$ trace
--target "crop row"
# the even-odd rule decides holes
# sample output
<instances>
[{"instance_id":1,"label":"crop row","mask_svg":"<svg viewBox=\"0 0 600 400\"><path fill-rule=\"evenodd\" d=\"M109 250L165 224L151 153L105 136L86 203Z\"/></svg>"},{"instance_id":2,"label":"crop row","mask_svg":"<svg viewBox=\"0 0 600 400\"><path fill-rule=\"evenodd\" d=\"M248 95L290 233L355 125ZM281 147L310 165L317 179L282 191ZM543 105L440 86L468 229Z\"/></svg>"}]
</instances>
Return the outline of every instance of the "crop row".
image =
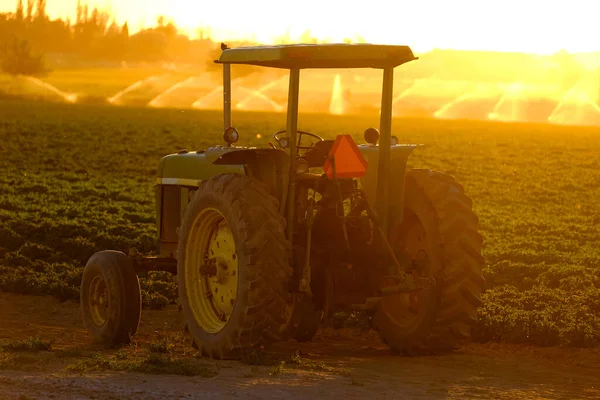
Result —
<instances>
[{"instance_id":1,"label":"crop row","mask_svg":"<svg viewBox=\"0 0 600 400\"><path fill-rule=\"evenodd\" d=\"M478 122L410 120L394 120L394 133L404 142L427 144L412 155L409 167L437 169L455 175L473 199L484 237L485 275L488 284L475 335L475 339L589 346L600 344L600 249L600 129ZM184 148L197 149L220 143L221 119L218 113L195 111L138 109L100 106L52 104L6 100L0 104L0 290L32 294L48 294L64 299L77 298L84 264L95 251L106 249L127 251L131 246L149 255L155 251L154 181L156 165L161 156ZM379 125L376 118L346 116L300 115L300 128L330 137L340 133L352 133L358 141L366 127ZM282 114L234 113L234 123L241 133L241 143L265 146L272 133L286 125ZM154 273L142 277L144 305L158 308L176 300L177 287L170 275Z\"/></svg>"}]
</instances>

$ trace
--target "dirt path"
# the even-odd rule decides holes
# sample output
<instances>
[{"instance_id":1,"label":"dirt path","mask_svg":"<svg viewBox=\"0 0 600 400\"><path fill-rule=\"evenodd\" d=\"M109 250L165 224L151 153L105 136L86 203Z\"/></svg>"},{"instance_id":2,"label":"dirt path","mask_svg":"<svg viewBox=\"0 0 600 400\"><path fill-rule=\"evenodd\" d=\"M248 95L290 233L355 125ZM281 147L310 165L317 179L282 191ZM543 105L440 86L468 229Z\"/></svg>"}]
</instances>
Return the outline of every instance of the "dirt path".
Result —
<instances>
[{"instance_id":1,"label":"dirt path","mask_svg":"<svg viewBox=\"0 0 600 400\"><path fill-rule=\"evenodd\" d=\"M1 352L4 362L0 364L0 399L236 399L326 398L413 399L461 398L492 399L600 399L600 350L541 348L496 344L482 345L470 344L452 355L410 358L393 356L374 334L369 332L358 335L352 331L322 331L313 343L280 343L268 353L273 360L289 360L284 366L270 365L251 366L240 362L203 360L215 373L207 377L198 376L154 375L119 371L73 372L65 368L98 353L109 355L115 353L91 345L81 325L77 303L60 303L54 299L0 293L0 344L38 335L45 340L54 340L51 352ZM180 335L182 325L180 312L173 308L165 311L145 311L141 327L134 346L126 351L136 355L164 334ZM195 358L185 344L172 350L177 357ZM289 363L290 357L297 350L302 358L300 365Z\"/></svg>"}]
</instances>

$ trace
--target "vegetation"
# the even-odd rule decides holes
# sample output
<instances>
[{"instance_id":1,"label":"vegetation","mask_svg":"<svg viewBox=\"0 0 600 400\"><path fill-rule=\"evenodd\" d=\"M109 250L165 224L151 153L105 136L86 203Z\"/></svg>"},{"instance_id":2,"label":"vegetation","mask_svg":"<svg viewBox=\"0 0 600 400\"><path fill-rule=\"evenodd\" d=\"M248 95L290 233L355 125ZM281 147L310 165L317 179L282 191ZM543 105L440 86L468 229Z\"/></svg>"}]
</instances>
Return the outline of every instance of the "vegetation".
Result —
<instances>
[{"instance_id":1,"label":"vegetation","mask_svg":"<svg viewBox=\"0 0 600 400\"><path fill-rule=\"evenodd\" d=\"M115 16L104 10L89 6L85 1L78 0L75 20L65 19L50 19L46 12L47 0L15 0L16 8L14 13L0 13L0 47L6 39L17 39L31 44L37 52L54 55L62 65L75 65L83 63L96 62L110 63L165 62L190 63L215 68L212 62L220 53L220 43L212 43L208 30L199 26L197 37L193 39L178 29L174 23L163 16L158 16L154 26L131 32L128 22L121 24L116 23ZM305 43L317 43L307 30L298 40ZM281 42L288 42L292 39L286 34L277 39ZM360 36L345 41L365 41ZM249 42L240 42L235 45L250 44ZM252 67L238 69L252 71Z\"/></svg>"},{"instance_id":2,"label":"vegetation","mask_svg":"<svg viewBox=\"0 0 600 400\"><path fill-rule=\"evenodd\" d=\"M52 342L44 342L41 338L37 337L28 337L28 338L21 340L10 341L5 343L0 343L0 351L25 352L46 351L50 351L52 348Z\"/></svg>"},{"instance_id":3,"label":"vegetation","mask_svg":"<svg viewBox=\"0 0 600 400\"><path fill-rule=\"evenodd\" d=\"M416 150L409 161L410 167L428 167L454 174L473 199L485 240L487 290L474 338L480 341L494 340L545 345L600 346L600 212L600 169L598 129L536 125L404 119L394 121L394 130L402 142L425 143L427 147ZM0 290L31 294L48 294L64 299L77 299L83 266L94 252L105 248L126 251L132 246L149 255L155 251L154 186L157 162L163 155L183 149L200 149L219 142L222 119L220 113L186 110L115 108L80 104L70 105L0 100L0 203ZM378 117L301 115L300 127L330 137L338 133L352 133L358 141L365 127L378 125ZM241 143L266 146L272 132L285 126L284 114L236 113L235 123L241 134ZM141 277L144 305L159 307L176 302L176 284L169 274L153 273ZM154 354L170 356L168 342L155 343ZM257 356L248 358L251 364L262 364Z\"/></svg>"},{"instance_id":4,"label":"vegetation","mask_svg":"<svg viewBox=\"0 0 600 400\"><path fill-rule=\"evenodd\" d=\"M208 54L216 48L204 35L195 41L180 33L174 24L163 17L158 18L155 26L130 35L129 24L118 25L112 15L95 7L91 8L86 3L78 2L75 21L59 19L51 20L46 13L46 0L27 0L25 6L22 0L17 0L15 13L0 14L0 42L6 38L16 38L30 42L39 51L43 53L59 54L70 60L87 60L120 62L125 61L144 61L149 62L174 60L204 64Z\"/></svg>"},{"instance_id":5,"label":"vegetation","mask_svg":"<svg viewBox=\"0 0 600 400\"><path fill-rule=\"evenodd\" d=\"M330 369L327 365L322 362L308 359L302 358L298 351L297 351L291 355L289 360L289 364L296 365L306 368L312 371L316 370L319 371L326 371Z\"/></svg>"},{"instance_id":6,"label":"vegetation","mask_svg":"<svg viewBox=\"0 0 600 400\"><path fill-rule=\"evenodd\" d=\"M39 54L34 54L29 42L25 40L14 39L13 41L6 44L0 50L0 70L3 72L13 76L20 75L33 76L38 75L42 75L48 72L43 56Z\"/></svg>"},{"instance_id":7,"label":"vegetation","mask_svg":"<svg viewBox=\"0 0 600 400\"><path fill-rule=\"evenodd\" d=\"M125 371L159 375L167 374L172 375L214 377L219 374L218 368L195 359L187 358L177 358L149 353L141 357L131 356L126 353L119 353L109 356L98 353L90 357L76 362L67 366L67 371L78 372L101 371L113 370L111 371Z\"/></svg>"},{"instance_id":8,"label":"vegetation","mask_svg":"<svg viewBox=\"0 0 600 400\"><path fill-rule=\"evenodd\" d=\"M72 348L57 350L53 349L52 342L45 341L39 337L30 337L20 340L8 340L0 341L0 370L46 370L48 366L60 364L64 365L67 371L77 372L100 371L127 371L154 374L167 374L191 376L213 377L219 374L220 365L200 360L196 357L188 357L190 353L189 348L184 345L182 337L178 335L168 336L159 334L157 340L149 343L148 348L138 349L134 346L119 349L111 354L103 354L83 351L77 348Z\"/></svg>"}]
</instances>

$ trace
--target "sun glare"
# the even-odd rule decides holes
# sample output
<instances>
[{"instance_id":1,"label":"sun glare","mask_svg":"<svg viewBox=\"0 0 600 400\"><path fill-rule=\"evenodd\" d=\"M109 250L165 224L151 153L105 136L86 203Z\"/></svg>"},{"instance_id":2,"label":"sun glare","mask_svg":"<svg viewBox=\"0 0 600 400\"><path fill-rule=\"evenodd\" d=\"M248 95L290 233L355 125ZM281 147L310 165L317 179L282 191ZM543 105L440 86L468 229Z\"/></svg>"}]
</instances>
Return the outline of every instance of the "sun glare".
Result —
<instances>
[{"instance_id":1,"label":"sun glare","mask_svg":"<svg viewBox=\"0 0 600 400\"><path fill-rule=\"evenodd\" d=\"M133 31L154 24L158 16L162 15L173 21L184 33L196 37L201 27L215 40L253 40L264 43L272 43L287 34L292 41L300 40L305 32L322 41L362 40L384 44L408 44L419 53L437 48L461 50L484 50L548 54L564 49L570 52L590 52L600 50L597 40L595 0L570 0L567 7L564 2L554 2L506 0L502 1L458 0L453 1L427 0L409 3L374 0L367 2L331 0L305 0L300 4L286 4L273 0L214 2L201 2L194 0L131 0L120 2L113 0L89 0L88 4L110 10L120 23L128 21ZM47 0L48 13L55 18L74 15L77 0ZM13 11L17 0L0 0L0 11Z\"/></svg>"},{"instance_id":2,"label":"sun glare","mask_svg":"<svg viewBox=\"0 0 600 400\"><path fill-rule=\"evenodd\" d=\"M306 0L292 8L270 0L231 0L228 4L190 0L131 0L119 3L115 0L88 0L88 7L103 10L119 25L128 23L129 35L109 21L103 21L107 35L95 41L85 42L87 36L74 31L73 42L127 68L141 60L161 63L161 74L138 76L107 95L106 101L113 105L144 104L154 108L176 107L217 110L222 108L222 83L205 69L202 74L185 69L193 65L204 69L221 41L239 47L239 41L261 44L322 42L360 42L409 45L421 60L396 71L392 115L399 117L543 122L600 126L600 46L595 40L593 7L588 0L571 0L568 8L532 0L527 2L511 0L496 1L464 0L444 1L424 0L401 5L383 0L373 0L369 2ZM336 115L376 113L380 102L381 75L372 71L360 72L321 71L317 72L303 71L303 94L300 106L304 112L326 112ZM256 71L232 80L232 105L239 111L285 112L288 90L287 75ZM72 103L82 101L87 94L61 80L21 80L22 86ZM74 23L78 0L46 0L46 13L51 19L68 17ZM193 42L173 34L173 30L162 26L152 33L159 20L163 23L174 23L180 32L194 38L201 35L213 42ZM14 12L16 0L0 0L0 6ZM93 25L92 13L84 13L84 30ZM114 51L105 54L103 49L114 44ZM19 19L35 25L37 19ZM16 14L5 19L19 21ZM149 30L141 35L134 35L138 30ZM68 34L70 27L59 25Z\"/></svg>"}]
</instances>

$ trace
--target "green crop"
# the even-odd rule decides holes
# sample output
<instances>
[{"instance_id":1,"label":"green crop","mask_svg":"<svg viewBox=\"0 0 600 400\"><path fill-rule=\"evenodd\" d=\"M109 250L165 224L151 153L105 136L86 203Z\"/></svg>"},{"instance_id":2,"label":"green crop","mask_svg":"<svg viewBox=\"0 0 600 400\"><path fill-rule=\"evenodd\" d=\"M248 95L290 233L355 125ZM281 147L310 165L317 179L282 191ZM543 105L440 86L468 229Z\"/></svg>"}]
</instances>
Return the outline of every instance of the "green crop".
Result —
<instances>
[{"instance_id":1,"label":"green crop","mask_svg":"<svg viewBox=\"0 0 600 400\"><path fill-rule=\"evenodd\" d=\"M560 344L591 346L600 344L600 128L556 127L545 125L457 121L413 120L394 120L393 130L403 143L424 143L427 147L414 151L408 167L430 168L453 174L473 199L484 240L486 290L475 339L534 343L543 345ZM148 255L155 251L154 190L156 164L162 156L184 148L195 150L222 143L222 117L218 112L39 103L0 100L0 290L32 294L47 294L66 299L77 299L83 266L95 251L110 249L127 251L131 246ZM330 137L349 132L360 142L365 128L378 125L378 117L300 115L300 128ZM240 144L266 146L274 131L285 128L284 114L234 113L234 123L241 135ZM144 305L157 308L176 300L177 290L172 276L154 272L142 277Z\"/></svg>"}]
</instances>

